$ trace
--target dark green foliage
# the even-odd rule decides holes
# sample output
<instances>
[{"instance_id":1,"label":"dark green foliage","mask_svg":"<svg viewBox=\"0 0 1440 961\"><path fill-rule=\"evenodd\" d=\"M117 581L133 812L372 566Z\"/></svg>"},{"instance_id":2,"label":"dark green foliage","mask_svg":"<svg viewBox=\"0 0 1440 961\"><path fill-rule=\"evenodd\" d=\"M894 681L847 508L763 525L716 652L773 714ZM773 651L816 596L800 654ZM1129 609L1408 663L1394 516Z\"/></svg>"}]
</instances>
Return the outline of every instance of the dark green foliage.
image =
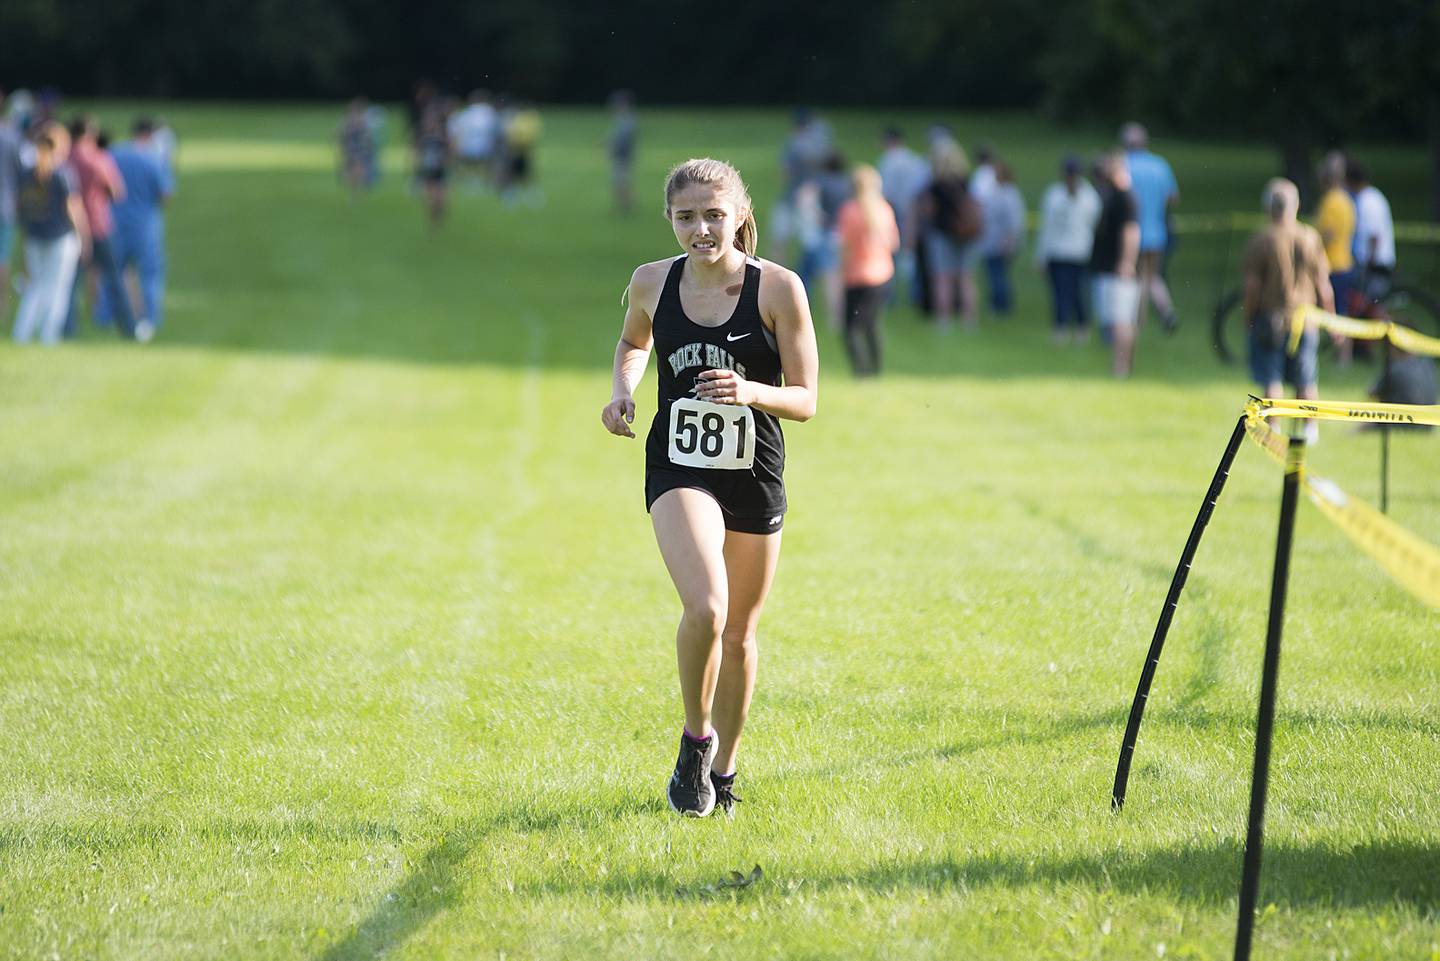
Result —
<instances>
[{"instance_id":1,"label":"dark green foliage","mask_svg":"<svg viewBox=\"0 0 1440 961\"><path fill-rule=\"evenodd\" d=\"M374 0L13 0L0 7L0 86L55 84L75 93L248 97L406 96L415 78L429 77L458 94L478 85L551 102L594 102L616 87L633 88L644 103L793 103L989 107L1044 106L1056 119L1139 116L1174 129L1266 137L1298 155L1306 148L1360 134L1420 140L1428 132L1440 83L1440 6L1424 0L1368 5L1339 0L1097 0L1057 5L1034 0L838 0L823 5L791 0L725 9L639 0L620 6L572 0L439 0L402 4Z\"/></svg>"}]
</instances>

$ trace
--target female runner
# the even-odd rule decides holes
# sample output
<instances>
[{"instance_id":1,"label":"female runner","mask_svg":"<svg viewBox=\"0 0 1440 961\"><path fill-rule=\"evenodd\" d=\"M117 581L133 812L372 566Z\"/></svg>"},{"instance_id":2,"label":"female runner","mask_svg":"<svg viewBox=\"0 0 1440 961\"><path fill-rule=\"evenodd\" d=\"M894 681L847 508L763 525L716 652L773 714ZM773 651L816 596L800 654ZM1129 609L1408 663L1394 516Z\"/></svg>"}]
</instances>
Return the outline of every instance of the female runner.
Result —
<instances>
[{"instance_id":1,"label":"female runner","mask_svg":"<svg viewBox=\"0 0 1440 961\"><path fill-rule=\"evenodd\" d=\"M612 399L602 411L602 422L612 434L634 438L635 391L654 348L658 353L658 405L646 443L646 499L660 551L684 608L675 639L685 719L679 756L667 790L669 803L679 814L704 818L719 804L728 815L733 812L736 754L756 678L756 626L778 562L786 500L783 482L784 448L778 418L807 421L816 411L818 356L805 290L795 274L780 265L755 258L757 232L751 199L736 169L720 161L699 158L673 168L665 185L666 215L684 254L640 266L632 276L623 330L615 352Z\"/></svg>"}]
</instances>

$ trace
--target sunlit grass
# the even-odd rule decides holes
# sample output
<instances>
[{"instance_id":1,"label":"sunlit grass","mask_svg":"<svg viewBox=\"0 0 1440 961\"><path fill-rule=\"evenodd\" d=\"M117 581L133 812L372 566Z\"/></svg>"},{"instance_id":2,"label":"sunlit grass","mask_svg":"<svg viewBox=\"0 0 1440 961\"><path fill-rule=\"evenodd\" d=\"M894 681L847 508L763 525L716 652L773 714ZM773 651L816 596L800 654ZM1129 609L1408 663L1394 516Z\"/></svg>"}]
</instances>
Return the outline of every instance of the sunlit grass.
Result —
<instances>
[{"instance_id":1,"label":"sunlit grass","mask_svg":"<svg viewBox=\"0 0 1440 961\"><path fill-rule=\"evenodd\" d=\"M691 823L670 816L661 795L680 718L671 649L677 606L643 512L641 448L600 430L623 283L636 262L668 255L673 244L657 214L660 175L674 160L711 151L740 161L763 211L774 196L783 113L647 114L637 183L647 209L629 221L610 215L599 113L551 112L540 164L546 207L515 210L457 188L450 222L432 235L391 151L380 191L352 204L333 178L334 111L167 108L182 137L182 187L170 213L171 314L157 342L141 349L93 332L57 351L0 347L0 958L376 957L1224 958L1231 947L1280 472L1258 450L1243 449L1182 601L1139 745L1127 812L1111 815L1108 791L1125 712L1174 562L1249 384L1210 355L1203 330L1221 239L1185 237L1174 278L1186 327L1173 339L1145 330L1136 380L1112 383L1102 349L1054 350L1037 277L1020 262L1021 312L972 336L938 336L905 308L889 313L886 379L851 382L835 337L822 329L821 415L788 431L790 504L781 571L762 626L761 679L743 757L739 818ZM1439 942L1440 624L1303 504L1291 580L1257 958L1431 957ZM1101 144L1105 131L1053 131L1024 117L953 117L966 138L991 130L1033 200L1062 150ZM1440 544L1440 442L1398 437L1392 451L1392 516ZM1269 153L1240 145L1176 144L1179 157L1213 157L1233 174L1223 185L1182 164L1187 211L1228 211L1270 173ZM1375 499L1377 440L1328 425L1312 464L1354 495ZM882 116L850 114L836 124L852 154L866 157ZM1326 367L1325 394L1358 398L1374 370ZM736 890L717 883L759 864L762 878Z\"/></svg>"}]
</instances>

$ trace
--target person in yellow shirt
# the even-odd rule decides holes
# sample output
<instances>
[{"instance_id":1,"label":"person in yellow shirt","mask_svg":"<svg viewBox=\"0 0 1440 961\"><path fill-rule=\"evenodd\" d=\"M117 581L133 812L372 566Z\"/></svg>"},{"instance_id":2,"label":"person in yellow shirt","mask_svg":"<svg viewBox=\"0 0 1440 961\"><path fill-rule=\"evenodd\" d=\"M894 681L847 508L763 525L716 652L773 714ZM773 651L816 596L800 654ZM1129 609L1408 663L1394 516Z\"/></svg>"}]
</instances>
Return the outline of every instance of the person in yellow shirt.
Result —
<instances>
[{"instance_id":1,"label":"person in yellow shirt","mask_svg":"<svg viewBox=\"0 0 1440 961\"><path fill-rule=\"evenodd\" d=\"M539 113L532 105L522 104L505 118L504 135L507 158L502 198L508 207L522 201L531 206L540 207L544 205L544 194L535 182L534 152L543 131L543 124Z\"/></svg>"},{"instance_id":2,"label":"person in yellow shirt","mask_svg":"<svg viewBox=\"0 0 1440 961\"><path fill-rule=\"evenodd\" d=\"M1355 266L1352 247L1357 220L1355 201L1345 188L1346 157L1340 150L1332 150L1323 157L1318 172L1318 178L1322 193L1316 214L1316 227L1320 233L1330 267L1335 312L1349 317L1359 313L1351 304L1351 292L1354 288ZM1347 338L1332 335L1336 345L1339 363L1346 367L1352 359L1353 343Z\"/></svg>"},{"instance_id":3,"label":"person in yellow shirt","mask_svg":"<svg viewBox=\"0 0 1440 961\"><path fill-rule=\"evenodd\" d=\"M1344 187L1346 160L1341 151L1330 151L1322 160L1319 172L1319 179L1322 192L1316 215L1316 226L1322 238L1329 263L1337 310L1343 314L1349 309L1349 282L1354 266L1352 244L1356 223L1356 211L1354 202Z\"/></svg>"}]
</instances>

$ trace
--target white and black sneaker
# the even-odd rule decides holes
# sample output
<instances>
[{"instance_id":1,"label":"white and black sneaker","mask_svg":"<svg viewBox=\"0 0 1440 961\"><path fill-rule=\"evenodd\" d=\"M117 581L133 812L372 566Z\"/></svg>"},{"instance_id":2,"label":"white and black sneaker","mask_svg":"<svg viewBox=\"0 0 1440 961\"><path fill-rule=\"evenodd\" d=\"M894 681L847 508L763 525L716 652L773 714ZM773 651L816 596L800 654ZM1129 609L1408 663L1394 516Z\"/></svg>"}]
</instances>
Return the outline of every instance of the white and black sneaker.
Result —
<instances>
[{"instance_id":1,"label":"white and black sneaker","mask_svg":"<svg viewBox=\"0 0 1440 961\"><path fill-rule=\"evenodd\" d=\"M722 775L711 772L711 780L715 794L715 808L729 818L734 818L735 814L734 805L744 800L734 793L734 787L736 778L736 774Z\"/></svg>"},{"instance_id":2,"label":"white and black sneaker","mask_svg":"<svg viewBox=\"0 0 1440 961\"><path fill-rule=\"evenodd\" d=\"M672 809L684 817L707 817L715 807L716 796L710 773L717 747L714 732L704 740L695 740L687 732L683 732L678 759L667 789L667 798Z\"/></svg>"}]
</instances>

